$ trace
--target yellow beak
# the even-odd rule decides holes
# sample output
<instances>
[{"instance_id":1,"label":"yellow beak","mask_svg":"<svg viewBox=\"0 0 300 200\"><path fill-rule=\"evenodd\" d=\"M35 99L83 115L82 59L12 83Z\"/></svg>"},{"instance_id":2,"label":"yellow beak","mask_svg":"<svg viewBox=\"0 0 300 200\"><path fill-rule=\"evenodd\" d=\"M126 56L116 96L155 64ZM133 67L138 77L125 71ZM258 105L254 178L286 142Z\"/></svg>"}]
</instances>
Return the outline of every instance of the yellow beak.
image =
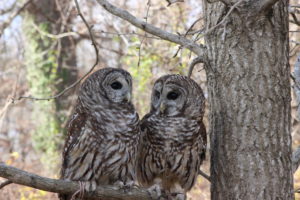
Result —
<instances>
[{"instance_id":1,"label":"yellow beak","mask_svg":"<svg viewBox=\"0 0 300 200\"><path fill-rule=\"evenodd\" d=\"M128 103L131 102L131 94L128 92L126 95L125 99Z\"/></svg>"},{"instance_id":2,"label":"yellow beak","mask_svg":"<svg viewBox=\"0 0 300 200\"><path fill-rule=\"evenodd\" d=\"M164 113L166 107L164 103L162 102L160 106L160 112L163 113Z\"/></svg>"}]
</instances>

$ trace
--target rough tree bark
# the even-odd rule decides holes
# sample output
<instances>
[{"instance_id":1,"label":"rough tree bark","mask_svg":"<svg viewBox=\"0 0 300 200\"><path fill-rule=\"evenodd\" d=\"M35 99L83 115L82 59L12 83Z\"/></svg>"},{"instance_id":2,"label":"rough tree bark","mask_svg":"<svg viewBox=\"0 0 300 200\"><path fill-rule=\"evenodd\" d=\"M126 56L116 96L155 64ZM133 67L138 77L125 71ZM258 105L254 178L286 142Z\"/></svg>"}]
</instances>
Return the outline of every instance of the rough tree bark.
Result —
<instances>
[{"instance_id":1,"label":"rough tree bark","mask_svg":"<svg viewBox=\"0 0 300 200\"><path fill-rule=\"evenodd\" d=\"M293 199L293 178L291 158L290 111L290 69L288 61L288 1L278 1L272 8L270 4L260 5L262 1L243 1L225 21L224 26L216 29L205 36L208 56L207 73L210 109L211 163L211 177L212 181L211 190L212 200L252 200L256 199L263 200L286 200ZM205 7L206 25L208 29L218 23L228 11L230 3L236 3L232 1L225 1L227 5L219 2L210 4L203 0Z\"/></svg>"}]
</instances>

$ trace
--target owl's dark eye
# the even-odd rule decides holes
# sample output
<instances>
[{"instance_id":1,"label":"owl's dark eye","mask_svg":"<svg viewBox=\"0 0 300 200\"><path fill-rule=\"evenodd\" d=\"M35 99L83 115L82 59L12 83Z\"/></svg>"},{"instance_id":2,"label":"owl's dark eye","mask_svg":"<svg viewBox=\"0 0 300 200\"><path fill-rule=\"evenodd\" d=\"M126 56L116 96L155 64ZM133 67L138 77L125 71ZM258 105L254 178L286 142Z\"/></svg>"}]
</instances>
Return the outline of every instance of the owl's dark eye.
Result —
<instances>
[{"instance_id":1,"label":"owl's dark eye","mask_svg":"<svg viewBox=\"0 0 300 200\"><path fill-rule=\"evenodd\" d=\"M167 99L171 100L175 100L179 97L179 93L175 92L169 92L167 95Z\"/></svg>"},{"instance_id":2,"label":"owl's dark eye","mask_svg":"<svg viewBox=\"0 0 300 200\"><path fill-rule=\"evenodd\" d=\"M154 95L158 100L160 97L160 93L157 91L156 92L155 90Z\"/></svg>"},{"instance_id":3,"label":"owl's dark eye","mask_svg":"<svg viewBox=\"0 0 300 200\"><path fill-rule=\"evenodd\" d=\"M122 88L122 84L120 82L116 81L112 83L111 86L114 90L118 90Z\"/></svg>"}]
</instances>

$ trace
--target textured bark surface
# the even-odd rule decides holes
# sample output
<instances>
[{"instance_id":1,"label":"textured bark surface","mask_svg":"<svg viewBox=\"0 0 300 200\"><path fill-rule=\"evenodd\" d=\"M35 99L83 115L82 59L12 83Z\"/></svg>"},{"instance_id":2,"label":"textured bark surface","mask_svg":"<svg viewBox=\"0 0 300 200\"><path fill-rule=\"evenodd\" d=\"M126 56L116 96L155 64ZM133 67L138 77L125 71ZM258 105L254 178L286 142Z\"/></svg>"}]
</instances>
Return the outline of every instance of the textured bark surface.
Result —
<instances>
[{"instance_id":1,"label":"textured bark surface","mask_svg":"<svg viewBox=\"0 0 300 200\"><path fill-rule=\"evenodd\" d=\"M257 14L254 9L256 1L246 1L238 6L227 19L224 26L219 27L205 37L208 53L209 63L207 67L209 98L211 116L210 114L211 158L212 200L282 200L293 199L293 179L291 159L290 111L290 84L289 80L290 70L288 62L288 1L280 1L268 11ZM221 3L205 4L206 28L212 27L220 21L229 9Z\"/></svg>"}]
</instances>

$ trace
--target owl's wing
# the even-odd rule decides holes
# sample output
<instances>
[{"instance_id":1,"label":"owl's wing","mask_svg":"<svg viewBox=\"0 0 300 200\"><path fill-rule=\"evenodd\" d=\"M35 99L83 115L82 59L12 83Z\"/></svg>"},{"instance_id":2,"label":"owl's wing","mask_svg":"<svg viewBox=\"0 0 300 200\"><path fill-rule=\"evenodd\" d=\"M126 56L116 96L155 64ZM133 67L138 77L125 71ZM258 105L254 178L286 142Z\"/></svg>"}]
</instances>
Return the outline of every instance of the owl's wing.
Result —
<instances>
[{"instance_id":1,"label":"owl's wing","mask_svg":"<svg viewBox=\"0 0 300 200\"><path fill-rule=\"evenodd\" d=\"M151 178L149 172L149 164L151 163L148 163L149 151L151 147L147 138L147 135L149 131L148 126L148 121L147 123L148 118L152 115L149 113L147 114L146 114L140 122L141 132L140 140L139 145L138 161L137 168L137 177L140 184L145 185L145 186L149 184Z\"/></svg>"},{"instance_id":2,"label":"owl's wing","mask_svg":"<svg viewBox=\"0 0 300 200\"><path fill-rule=\"evenodd\" d=\"M61 173L61 178L63 178L65 174L65 170L68 166L68 155L70 151L74 146L76 144L81 133L84 129L85 124L86 124L87 117L84 113L75 112L72 116L68 123L68 133L67 131L68 136L66 140L65 145L63 151L62 157L63 157Z\"/></svg>"},{"instance_id":3,"label":"owl's wing","mask_svg":"<svg viewBox=\"0 0 300 200\"><path fill-rule=\"evenodd\" d=\"M200 154L199 152L200 160L200 166L205 159L206 157L207 139L207 135L205 126L203 122L200 122L200 124L199 135L202 141L202 143L200 147Z\"/></svg>"}]
</instances>

